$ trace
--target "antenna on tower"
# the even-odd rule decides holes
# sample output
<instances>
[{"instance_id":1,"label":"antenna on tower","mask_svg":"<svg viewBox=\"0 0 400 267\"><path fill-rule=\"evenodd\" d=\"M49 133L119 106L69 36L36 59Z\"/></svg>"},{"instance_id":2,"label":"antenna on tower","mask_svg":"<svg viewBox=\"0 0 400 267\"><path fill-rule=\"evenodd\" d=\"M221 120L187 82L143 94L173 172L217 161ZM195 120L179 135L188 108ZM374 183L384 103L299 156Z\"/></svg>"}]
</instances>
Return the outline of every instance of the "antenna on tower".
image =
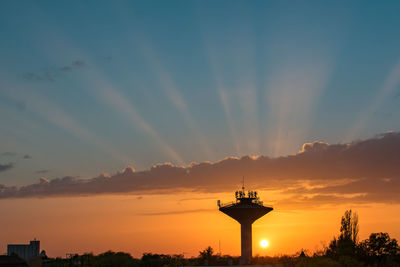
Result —
<instances>
[{"instance_id":1,"label":"antenna on tower","mask_svg":"<svg viewBox=\"0 0 400 267\"><path fill-rule=\"evenodd\" d=\"M243 175L242 188L243 192L245 188L244 183L244 177Z\"/></svg>"}]
</instances>

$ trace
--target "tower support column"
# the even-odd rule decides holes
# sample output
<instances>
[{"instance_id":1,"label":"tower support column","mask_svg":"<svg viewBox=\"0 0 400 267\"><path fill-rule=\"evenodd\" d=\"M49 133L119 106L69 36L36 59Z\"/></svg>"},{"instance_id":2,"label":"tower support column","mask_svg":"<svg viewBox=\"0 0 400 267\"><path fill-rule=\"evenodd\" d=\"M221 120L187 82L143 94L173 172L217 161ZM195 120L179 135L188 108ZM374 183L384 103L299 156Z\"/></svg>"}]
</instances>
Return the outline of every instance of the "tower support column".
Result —
<instances>
[{"instance_id":1,"label":"tower support column","mask_svg":"<svg viewBox=\"0 0 400 267\"><path fill-rule=\"evenodd\" d=\"M247 264L251 263L252 255L252 223L248 222L242 222L241 225L241 264Z\"/></svg>"}]
</instances>

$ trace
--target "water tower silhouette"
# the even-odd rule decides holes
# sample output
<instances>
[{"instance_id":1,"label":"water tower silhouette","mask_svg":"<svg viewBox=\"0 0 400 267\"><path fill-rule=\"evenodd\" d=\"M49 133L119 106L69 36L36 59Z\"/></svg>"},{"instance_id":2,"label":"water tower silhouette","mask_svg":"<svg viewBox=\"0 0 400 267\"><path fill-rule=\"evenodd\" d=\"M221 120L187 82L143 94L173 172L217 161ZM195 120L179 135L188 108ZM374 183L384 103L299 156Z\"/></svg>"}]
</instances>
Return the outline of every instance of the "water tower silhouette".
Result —
<instances>
[{"instance_id":1,"label":"water tower silhouette","mask_svg":"<svg viewBox=\"0 0 400 267\"><path fill-rule=\"evenodd\" d=\"M242 190L235 192L236 201L230 203L222 204L220 200L218 200L218 204L219 210L237 221L241 224L241 264L247 264L251 262L252 256L252 226L253 222L273 210L273 208L264 206L262 200L261 202L256 191L248 191L248 193L246 194L243 182Z\"/></svg>"}]
</instances>

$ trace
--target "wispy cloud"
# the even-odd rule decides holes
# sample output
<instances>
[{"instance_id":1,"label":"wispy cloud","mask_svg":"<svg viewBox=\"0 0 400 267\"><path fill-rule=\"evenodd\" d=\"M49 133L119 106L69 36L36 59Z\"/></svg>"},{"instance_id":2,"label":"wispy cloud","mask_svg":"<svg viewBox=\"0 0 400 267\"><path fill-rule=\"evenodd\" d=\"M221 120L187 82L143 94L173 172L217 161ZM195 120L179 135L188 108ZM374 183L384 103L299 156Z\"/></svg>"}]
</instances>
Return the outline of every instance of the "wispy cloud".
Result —
<instances>
[{"instance_id":1,"label":"wispy cloud","mask_svg":"<svg viewBox=\"0 0 400 267\"><path fill-rule=\"evenodd\" d=\"M71 64L63 66L58 68L58 70L63 71L70 71L84 67L88 64L84 63L86 62L82 60L76 60L71 63Z\"/></svg>"},{"instance_id":2,"label":"wispy cloud","mask_svg":"<svg viewBox=\"0 0 400 267\"><path fill-rule=\"evenodd\" d=\"M34 72L26 72L20 75L19 76L20 79L27 82L53 82L64 72L68 72L76 70L84 67L88 65L82 60L78 59L73 61L70 64L58 67L48 67L42 68L38 71Z\"/></svg>"},{"instance_id":3,"label":"wispy cloud","mask_svg":"<svg viewBox=\"0 0 400 267\"><path fill-rule=\"evenodd\" d=\"M6 171L14 167L14 163L10 163L6 164L0 164L0 172Z\"/></svg>"},{"instance_id":4,"label":"wispy cloud","mask_svg":"<svg viewBox=\"0 0 400 267\"><path fill-rule=\"evenodd\" d=\"M0 154L0 156L7 157L14 157L18 155L18 153L12 152L4 152ZM32 157L32 156L28 154L25 154L20 156L24 159L31 159Z\"/></svg>"}]
</instances>

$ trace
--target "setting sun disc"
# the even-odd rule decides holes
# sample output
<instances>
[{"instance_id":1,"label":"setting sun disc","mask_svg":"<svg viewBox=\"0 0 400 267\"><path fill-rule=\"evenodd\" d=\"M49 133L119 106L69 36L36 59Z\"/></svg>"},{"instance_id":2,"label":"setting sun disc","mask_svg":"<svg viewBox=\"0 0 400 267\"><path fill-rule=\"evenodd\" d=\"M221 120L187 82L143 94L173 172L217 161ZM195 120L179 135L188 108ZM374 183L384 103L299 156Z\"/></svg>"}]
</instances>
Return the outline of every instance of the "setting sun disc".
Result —
<instances>
[{"instance_id":1,"label":"setting sun disc","mask_svg":"<svg viewBox=\"0 0 400 267\"><path fill-rule=\"evenodd\" d=\"M265 248L269 246L269 241L265 240L262 240L260 243L261 247Z\"/></svg>"}]
</instances>

